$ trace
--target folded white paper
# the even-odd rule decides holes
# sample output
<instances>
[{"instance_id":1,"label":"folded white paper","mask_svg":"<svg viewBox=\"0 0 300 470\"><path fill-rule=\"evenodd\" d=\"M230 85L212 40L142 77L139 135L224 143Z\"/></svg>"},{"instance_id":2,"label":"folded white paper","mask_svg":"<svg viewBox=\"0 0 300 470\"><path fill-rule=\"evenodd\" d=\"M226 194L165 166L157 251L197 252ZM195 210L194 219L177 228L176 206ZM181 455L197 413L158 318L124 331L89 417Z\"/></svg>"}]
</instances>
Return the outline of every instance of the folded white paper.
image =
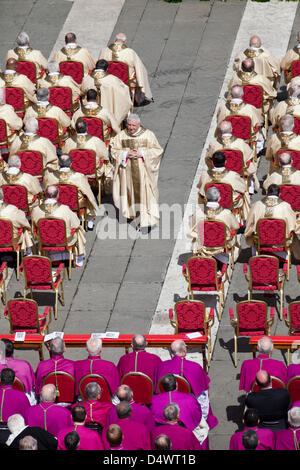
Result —
<instances>
[{"instance_id":1,"label":"folded white paper","mask_svg":"<svg viewBox=\"0 0 300 470\"><path fill-rule=\"evenodd\" d=\"M193 333L189 333L185 335L190 339L194 339L202 336L203 335L199 332L195 332Z\"/></svg>"},{"instance_id":2,"label":"folded white paper","mask_svg":"<svg viewBox=\"0 0 300 470\"><path fill-rule=\"evenodd\" d=\"M24 342L25 338L26 332L16 332L14 337L14 341L17 342Z\"/></svg>"}]
</instances>

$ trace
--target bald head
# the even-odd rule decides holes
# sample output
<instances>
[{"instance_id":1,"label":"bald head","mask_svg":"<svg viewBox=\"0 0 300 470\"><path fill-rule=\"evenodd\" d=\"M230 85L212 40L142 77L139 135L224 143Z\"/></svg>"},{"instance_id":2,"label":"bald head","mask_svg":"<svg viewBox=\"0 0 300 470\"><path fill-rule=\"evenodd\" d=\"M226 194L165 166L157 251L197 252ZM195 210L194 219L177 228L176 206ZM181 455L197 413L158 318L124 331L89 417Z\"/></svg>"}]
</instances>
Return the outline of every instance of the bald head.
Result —
<instances>
[{"instance_id":1,"label":"bald head","mask_svg":"<svg viewBox=\"0 0 300 470\"><path fill-rule=\"evenodd\" d=\"M256 35L253 35L250 39L249 43L250 47L260 48L262 44L261 41L260 37Z\"/></svg>"},{"instance_id":2,"label":"bald head","mask_svg":"<svg viewBox=\"0 0 300 470\"><path fill-rule=\"evenodd\" d=\"M90 355L94 355L96 356L101 354L102 348L102 340L99 338L91 338L87 341L86 346L87 350L89 354Z\"/></svg>"},{"instance_id":3,"label":"bald head","mask_svg":"<svg viewBox=\"0 0 300 470\"><path fill-rule=\"evenodd\" d=\"M132 389L127 385L123 384L118 387L116 394L120 401L120 402L125 401L130 402L133 398L133 394Z\"/></svg>"},{"instance_id":4,"label":"bald head","mask_svg":"<svg viewBox=\"0 0 300 470\"><path fill-rule=\"evenodd\" d=\"M244 93L243 91L243 87L242 87L238 85L235 85L231 88L230 93L232 98L236 98L240 99L242 98Z\"/></svg>"},{"instance_id":5,"label":"bald head","mask_svg":"<svg viewBox=\"0 0 300 470\"><path fill-rule=\"evenodd\" d=\"M184 341L182 340L176 340L171 343L171 347L170 345L172 355L177 356L183 356L183 358L186 354L186 345Z\"/></svg>"},{"instance_id":6,"label":"bald head","mask_svg":"<svg viewBox=\"0 0 300 470\"><path fill-rule=\"evenodd\" d=\"M270 375L267 371L263 370L261 370L257 372L256 377L256 382L260 389L264 389L272 387L271 386L271 380Z\"/></svg>"},{"instance_id":7,"label":"bald head","mask_svg":"<svg viewBox=\"0 0 300 470\"><path fill-rule=\"evenodd\" d=\"M11 155L8 159L8 161L7 162L9 167L21 168L21 160L19 156L17 155Z\"/></svg>"},{"instance_id":8,"label":"bald head","mask_svg":"<svg viewBox=\"0 0 300 470\"><path fill-rule=\"evenodd\" d=\"M116 407L117 414L119 419L121 419L130 418L130 417L132 413L132 409L131 405L127 402L125 401L121 401Z\"/></svg>"},{"instance_id":9,"label":"bald head","mask_svg":"<svg viewBox=\"0 0 300 470\"><path fill-rule=\"evenodd\" d=\"M231 134L232 132L232 126L230 122L223 120L219 125L219 130L221 133L222 134Z\"/></svg>"},{"instance_id":10,"label":"bald head","mask_svg":"<svg viewBox=\"0 0 300 470\"><path fill-rule=\"evenodd\" d=\"M56 388L54 384L47 384L42 387L41 394L41 401L44 402L55 402L56 396Z\"/></svg>"},{"instance_id":11,"label":"bald head","mask_svg":"<svg viewBox=\"0 0 300 470\"><path fill-rule=\"evenodd\" d=\"M46 198L49 199L57 199L59 194L59 190L57 186L53 185L49 185L46 189L45 194ZM59 338L55 338L59 340L61 339Z\"/></svg>"},{"instance_id":12,"label":"bald head","mask_svg":"<svg viewBox=\"0 0 300 470\"><path fill-rule=\"evenodd\" d=\"M281 166L290 165L292 164L292 155L288 152L283 152L283 153L279 155L279 161L281 165Z\"/></svg>"},{"instance_id":13,"label":"bald head","mask_svg":"<svg viewBox=\"0 0 300 470\"><path fill-rule=\"evenodd\" d=\"M14 58L9 58L6 63L6 69L9 70L13 70L17 71L18 63L18 61Z\"/></svg>"},{"instance_id":14,"label":"bald head","mask_svg":"<svg viewBox=\"0 0 300 470\"><path fill-rule=\"evenodd\" d=\"M253 60L248 58L242 61L241 67L244 72L252 72L254 69L254 62Z\"/></svg>"},{"instance_id":15,"label":"bald head","mask_svg":"<svg viewBox=\"0 0 300 470\"><path fill-rule=\"evenodd\" d=\"M132 346L134 351L140 350L144 350L146 348L147 342L145 336L140 334L136 334L132 339Z\"/></svg>"}]
</instances>

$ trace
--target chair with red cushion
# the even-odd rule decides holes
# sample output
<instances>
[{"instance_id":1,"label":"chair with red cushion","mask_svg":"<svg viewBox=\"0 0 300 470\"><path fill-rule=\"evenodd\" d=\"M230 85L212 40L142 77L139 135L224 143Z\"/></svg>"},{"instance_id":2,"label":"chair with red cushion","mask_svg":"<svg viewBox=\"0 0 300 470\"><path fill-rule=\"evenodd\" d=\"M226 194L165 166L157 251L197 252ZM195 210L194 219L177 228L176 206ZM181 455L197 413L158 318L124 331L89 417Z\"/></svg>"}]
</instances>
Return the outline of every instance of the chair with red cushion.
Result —
<instances>
[{"instance_id":1,"label":"chair with red cushion","mask_svg":"<svg viewBox=\"0 0 300 470\"><path fill-rule=\"evenodd\" d=\"M121 380L121 384L128 385L131 389L133 393L133 397L135 402L144 404L145 405L150 405L152 400L153 392L154 386L153 388L153 383L150 377L143 373L134 371L135 372L130 372L124 375Z\"/></svg>"},{"instance_id":2,"label":"chair with red cushion","mask_svg":"<svg viewBox=\"0 0 300 470\"><path fill-rule=\"evenodd\" d=\"M53 290L55 293L55 319L57 319L58 309L58 305L59 287L61 292L60 299L63 306L64 304L64 299L63 282L65 278L65 268L63 263L60 263L56 272L52 275L52 264L50 258L37 255L24 257L21 269L24 275L25 286L24 291L24 297L26 297L28 289L30 290L31 298L33 297L33 290Z\"/></svg>"},{"instance_id":3,"label":"chair with red cushion","mask_svg":"<svg viewBox=\"0 0 300 470\"><path fill-rule=\"evenodd\" d=\"M233 190L231 185L227 183L223 183L216 181L212 181L214 182L208 183L205 186L205 194L209 187L215 187L219 190L220 194L220 199L219 203L221 207L231 210L234 214L239 216L239 219L241 219L241 212L240 208L234 208L233 195ZM239 199L243 196L241 195L236 199Z\"/></svg>"},{"instance_id":4,"label":"chair with red cushion","mask_svg":"<svg viewBox=\"0 0 300 470\"><path fill-rule=\"evenodd\" d=\"M299 336L300 332L300 302L296 301L289 303L288 308L284 308L283 312L283 316L285 323L288 328L288 334L291 336ZM298 282L300 279L300 266L298 265L296 266L297 270L297 272ZM288 349L288 358L287 362L289 366L290 360L290 349Z\"/></svg>"},{"instance_id":5,"label":"chair with red cushion","mask_svg":"<svg viewBox=\"0 0 300 470\"><path fill-rule=\"evenodd\" d=\"M101 389L101 394L100 401L107 402L111 401L112 395L111 396L111 391L108 383L106 379L102 376L98 374L88 374L81 378L78 386L79 388L79 392L84 402L87 398L85 392L86 387L89 383L94 382L98 383Z\"/></svg>"},{"instance_id":6,"label":"chair with red cushion","mask_svg":"<svg viewBox=\"0 0 300 470\"><path fill-rule=\"evenodd\" d=\"M20 391L25 392L25 386L24 384L19 378L15 377L12 387L15 391L16 390ZM1 381L0 379L0 383L1 385Z\"/></svg>"},{"instance_id":7,"label":"chair with red cushion","mask_svg":"<svg viewBox=\"0 0 300 470\"><path fill-rule=\"evenodd\" d=\"M17 332L24 332L28 334L32 334L45 335L45 333L49 333L49 326L52 320L51 311L51 307L47 306L42 314L38 314L38 306L37 302L31 299L19 298L8 300L4 313L4 317L10 322L10 334L13 334ZM43 343L39 347L39 351L40 359L43 360Z\"/></svg>"},{"instance_id":8,"label":"chair with red cushion","mask_svg":"<svg viewBox=\"0 0 300 470\"><path fill-rule=\"evenodd\" d=\"M254 84L251 84L247 85L242 85L244 94L243 95L243 101L246 103L250 104L259 109L263 109L263 88L259 85Z\"/></svg>"},{"instance_id":9,"label":"chair with red cushion","mask_svg":"<svg viewBox=\"0 0 300 470\"><path fill-rule=\"evenodd\" d=\"M218 275L217 268L217 262L215 258L197 256L193 256L187 260L187 264L184 264L182 271L185 278L188 283L188 301L191 297L194 301L194 292L216 292L219 297L219 319L221 319L222 309L225 305L224 288L224 284L227 278L227 264L223 265L221 273Z\"/></svg>"},{"instance_id":10,"label":"chair with red cushion","mask_svg":"<svg viewBox=\"0 0 300 470\"><path fill-rule=\"evenodd\" d=\"M49 384L55 385L56 389L56 403L73 403L75 398L75 378L70 374L66 372L62 371L55 371L50 373L45 377L44 377L42 386Z\"/></svg>"},{"instance_id":11,"label":"chair with red cushion","mask_svg":"<svg viewBox=\"0 0 300 470\"><path fill-rule=\"evenodd\" d=\"M8 275L7 262L2 262L2 263L0 267L0 297L2 293L2 300L4 305L6 305L6 289L5 282L7 279ZM1 315L1 308L0 310L0 317Z\"/></svg>"},{"instance_id":12,"label":"chair with red cushion","mask_svg":"<svg viewBox=\"0 0 300 470\"><path fill-rule=\"evenodd\" d=\"M243 177L245 177L245 173L246 167L244 167L244 164L243 155L242 151L233 149L227 149L223 150L222 148L222 152L224 153L226 157L225 168L230 171L234 171L238 173Z\"/></svg>"},{"instance_id":13,"label":"chair with red cushion","mask_svg":"<svg viewBox=\"0 0 300 470\"><path fill-rule=\"evenodd\" d=\"M35 84L36 84L37 78L37 74L36 67L35 63L30 61L26 61L18 60L17 72L26 76Z\"/></svg>"},{"instance_id":14,"label":"chair with red cushion","mask_svg":"<svg viewBox=\"0 0 300 470\"><path fill-rule=\"evenodd\" d=\"M298 170L300 170L300 150L288 149L280 149L276 154L276 155L272 163L275 168L275 169L279 167L280 167L279 156L280 154L288 151L288 153L290 153L292 157L292 166Z\"/></svg>"},{"instance_id":15,"label":"chair with red cushion","mask_svg":"<svg viewBox=\"0 0 300 470\"><path fill-rule=\"evenodd\" d=\"M9 146L7 131L7 124L5 120L4 119L0 119L0 149L4 148L8 148Z\"/></svg>"},{"instance_id":16,"label":"chair with red cushion","mask_svg":"<svg viewBox=\"0 0 300 470\"><path fill-rule=\"evenodd\" d=\"M42 181L43 177L43 156L41 152L33 150L27 150L25 151L19 151L17 154L21 160L21 166L20 170L25 173L28 173L39 178L39 181Z\"/></svg>"},{"instance_id":17,"label":"chair with red cushion","mask_svg":"<svg viewBox=\"0 0 300 470\"><path fill-rule=\"evenodd\" d=\"M278 252L287 253L287 280L289 280L289 273L291 265L291 253L289 244L293 236L291 233L289 237L286 237L286 223L284 219L262 218L258 220L256 227L257 245L257 250L258 254L271 254L275 251Z\"/></svg>"},{"instance_id":18,"label":"chair with red cushion","mask_svg":"<svg viewBox=\"0 0 300 470\"><path fill-rule=\"evenodd\" d=\"M186 393L190 394L191 392L191 387L189 383L185 377L176 374L172 374L175 376L177 384L177 391L182 393ZM161 377L158 383L158 389L159 393L164 393L165 391L162 384L162 381L164 377Z\"/></svg>"},{"instance_id":19,"label":"chair with red cushion","mask_svg":"<svg viewBox=\"0 0 300 470\"><path fill-rule=\"evenodd\" d=\"M173 334L198 332L208 337L207 345L208 355L208 365L210 365L211 345L211 329L214 323L214 309L210 308L209 313L204 302L196 300L183 300L175 303L174 310L169 308L169 319L171 324L175 330Z\"/></svg>"},{"instance_id":20,"label":"chair with red cushion","mask_svg":"<svg viewBox=\"0 0 300 470\"><path fill-rule=\"evenodd\" d=\"M292 63L290 68L291 72L291 78L293 78L300 75L300 60L294 60Z\"/></svg>"},{"instance_id":21,"label":"chair with red cushion","mask_svg":"<svg viewBox=\"0 0 300 470\"><path fill-rule=\"evenodd\" d=\"M300 212L300 185L287 184L283 184L281 185L280 186L280 197L283 201L288 202L291 206L297 217L299 216Z\"/></svg>"},{"instance_id":22,"label":"chair with red cushion","mask_svg":"<svg viewBox=\"0 0 300 470\"><path fill-rule=\"evenodd\" d=\"M228 262L230 269L228 275L229 280L231 279L232 273L234 269L234 244L230 249L227 239L227 228L224 222L217 220L212 220L206 219L198 224L198 233L201 246L205 247L206 252L212 249L213 251L217 248L223 249L223 253L228 255ZM236 238L236 232L232 231L231 235L231 239ZM203 254L200 247L199 254Z\"/></svg>"},{"instance_id":23,"label":"chair with red cushion","mask_svg":"<svg viewBox=\"0 0 300 470\"><path fill-rule=\"evenodd\" d=\"M72 161L71 166L73 170L77 172L82 173L87 176L90 184L96 184L98 191L98 205L101 206L101 178L98 178L97 172L98 168L96 158L96 154L94 150L86 149L74 149L69 152L69 156L71 157Z\"/></svg>"},{"instance_id":24,"label":"chair with red cushion","mask_svg":"<svg viewBox=\"0 0 300 470\"><path fill-rule=\"evenodd\" d=\"M84 73L84 67L82 63L77 61L67 60L69 61L63 61L59 63L60 72L64 75L68 75L72 77L78 84L81 84L83 79Z\"/></svg>"},{"instance_id":25,"label":"chair with red cushion","mask_svg":"<svg viewBox=\"0 0 300 470\"><path fill-rule=\"evenodd\" d=\"M100 118L94 117L81 116L81 120L82 119L86 122L87 126L87 133L90 135L97 137L103 141L105 141L104 139L103 122Z\"/></svg>"},{"instance_id":26,"label":"chair with red cushion","mask_svg":"<svg viewBox=\"0 0 300 470\"><path fill-rule=\"evenodd\" d=\"M300 135L300 116L293 115L294 121L294 125L293 132L298 135Z\"/></svg>"},{"instance_id":27,"label":"chair with red cushion","mask_svg":"<svg viewBox=\"0 0 300 470\"><path fill-rule=\"evenodd\" d=\"M45 117L41 118L37 118L38 122L38 129L37 134L42 137L49 139L56 147L60 146L59 124L58 123L57 119L53 118Z\"/></svg>"},{"instance_id":28,"label":"chair with red cushion","mask_svg":"<svg viewBox=\"0 0 300 470\"><path fill-rule=\"evenodd\" d=\"M5 90L6 104L10 104L14 109L17 115L23 119L25 112L25 108L24 91L22 88L16 87L8 87L6 86Z\"/></svg>"},{"instance_id":29,"label":"chair with red cushion","mask_svg":"<svg viewBox=\"0 0 300 470\"><path fill-rule=\"evenodd\" d=\"M117 77L121 80L127 85L129 86L131 95L132 102L134 105L135 89L134 76L132 80L129 74L129 69L128 64L125 63L120 61L114 60L116 61L108 61L108 66L107 73L111 74Z\"/></svg>"},{"instance_id":30,"label":"chair with red cushion","mask_svg":"<svg viewBox=\"0 0 300 470\"><path fill-rule=\"evenodd\" d=\"M248 265L245 263L243 268L245 277L248 283L248 300L252 300L252 292L255 291L273 293L279 292L280 300L280 318L282 321L283 315L284 291L284 283L286 279L286 276L288 265L285 261L281 274L279 271L279 262L278 257L266 255L258 255L250 258ZM249 275L248 272L248 267L249 269Z\"/></svg>"},{"instance_id":31,"label":"chair with red cushion","mask_svg":"<svg viewBox=\"0 0 300 470\"><path fill-rule=\"evenodd\" d=\"M73 108L73 104L72 89L69 87L62 87L57 86L53 87L49 87L49 101L51 105L57 106L63 110L68 116L71 116L74 110Z\"/></svg>"},{"instance_id":32,"label":"chair with red cushion","mask_svg":"<svg viewBox=\"0 0 300 470\"><path fill-rule=\"evenodd\" d=\"M270 379L271 379L272 389L285 389L286 387L283 381L277 377L271 376ZM254 381L251 387L251 392L258 392L260 389L256 382L257 381Z\"/></svg>"},{"instance_id":33,"label":"chair with red cushion","mask_svg":"<svg viewBox=\"0 0 300 470\"><path fill-rule=\"evenodd\" d=\"M3 191L3 198L5 203L11 204L15 206L20 210L24 211L26 216L30 216L30 212L28 200L28 195L27 188L24 186L16 184L7 184L1 186Z\"/></svg>"},{"instance_id":34,"label":"chair with red cushion","mask_svg":"<svg viewBox=\"0 0 300 470\"><path fill-rule=\"evenodd\" d=\"M270 317L268 320L268 306L266 302L256 300L240 301L236 305L236 316L234 316L234 309L229 307L229 313L231 325L234 329L234 364L237 368L237 341L238 337L243 336L249 337L254 336L268 336L272 325L274 321L275 309L273 306L270 310Z\"/></svg>"},{"instance_id":35,"label":"chair with red cushion","mask_svg":"<svg viewBox=\"0 0 300 470\"><path fill-rule=\"evenodd\" d=\"M62 252L67 251L69 254L69 268L68 272L69 276L69 279L71 279L72 264L72 256L75 261L75 249L74 245L69 245L66 232L66 222L62 219L58 219L49 217L40 219L37 224L37 232L39 247L39 254L41 255L48 252Z\"/></svg>"},{"instance_id":36,"label":"chair with red cushion","mask_svg":"<svg viewBox=\"0 0 300 470\"><path fill-rule=\"evenodd\" d=\"M67 183L58 183L54 185L57 186L59 190L58 201L61 204L67 205L73 212L75 212L85 228L87 229L86 210L85 208L80 208L78 190L77 186Z\"/></svg>"},{"instance_id":37,"label":"chair with red cushion","mask_svg":"<svg viewBox=\"0 0 300 470\"><path fill-rule=\"evenodd\" d=\"M300 376L293 376L288 382L286 387L289 393L291 401L291 404L300 401Z\"/></svg>"},{"instance_id":38,"label":"chair with red cushion","mask_svg":"<svg viewBox=\"0 0 300 470\"><path fill-rule=\"evenodd\" d=\"M19 279L20 265L20 260L21 246L17 243L15 241L13 234L13 226L11 221L7 219L1 218L0 221L0 253L7 252L15 252L17 257L17 261L16 274L18 281ZM19 228L18 235L21 235L23 231L23 228Z\"/></svg>"},{"instance_id":39,"label":"chair with red cushion","mask_svg":"<svg viewBox=\"0 0 300 470\"><path fill-rule=\"evenodd\" d=\"M232 126L232 133L235 137L240 138L246 141L251 145L252 143L252 124L251 119L249 116L237 115L230 115L225 118L225 120L230 122Z\"/></svg>"}]
</instances>

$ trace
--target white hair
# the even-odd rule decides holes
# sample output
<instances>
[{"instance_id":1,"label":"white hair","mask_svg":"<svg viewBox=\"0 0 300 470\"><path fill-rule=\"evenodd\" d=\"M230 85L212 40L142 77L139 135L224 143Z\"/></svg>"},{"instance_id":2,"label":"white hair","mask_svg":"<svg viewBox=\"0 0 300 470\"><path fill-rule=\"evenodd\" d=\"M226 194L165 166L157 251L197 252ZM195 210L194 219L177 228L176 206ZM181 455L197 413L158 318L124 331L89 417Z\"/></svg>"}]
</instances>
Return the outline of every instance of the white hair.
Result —
<instances>
[{"instance_id":1,"label":"white hair","mask_svg":"<svg viewBox=\"0 0 300 470\"><path fill-rule=\"evenodd\" d=\"M232 131L232 126L230 122L225 120L223 121L219 124L219 129L223 135L224 132L225 133L231 133Z\"/></svg>"},{"instance_id":2,"label":"white hair","mask_svg":"<svg viewBox=\"0 0 300 470\"><path fill-rule=\"evenodd\" d=\"M54 61L49 61L51 62L48 62L47 68L49 73L58 72L59 72L59 63Z\"/></svg>"},{"instance_id":3,"label":"white hair","mask_svg":"<svg viewBox=\"0 0 300 470\"><path fill-rule=\"evenodd\" d=\"M220 196L220 192L216 187L212 186L208 188L205 195L208 202L217 202Z\"/></svg>"},{"instance_id":4,"label":"white hair","mask_svg":"<svg viewBox=\"0 0 300 470\"><path fill-rule=\"evenodd\" d=\"M19 46L26 46L29 42L30 39L28 34L25 32L21 32L18 36L16 41Z\"/></svg>"},{"instance_id":5,"label":"white hair","mask_svg":"<svg viewBox=\"0 0 300 470\"><path fill-rule=\"evenodd\" d=\"M295 406L289 410L288 413L288 422L289 422L291 426L299 427L300 425L300 407Z\"/></svg>"},{"instance_id":6,"label":"white hair","mask_svg":"<svg viewBox=\"0 0 300 470\"><path fill-rule=\"evenodd\" d=\"M14 414L10 416L7 421L7 425L9 430L12 434L16 434L21 431L25 426L25 421L22 415L20 414Z\"/></svg>"},{"instance_id":7,"label":"white hair","mask_svg":"<svg viewBox=\"0 0 300 470\"><path fill-rule=\"evenodd\" d=\"M21 160L19 156L17 155L11 155L8 159L8 161L7 162L9 167L14 167L19 168L21 165Z\"/></svg>"},{"instance_id":8,"label":"white hair","mask_svg":"<svg viewBox=\"0 0 300 470\"><path fill-rule=\"evenodd\" d=\"M139 115L133 113L131 114L127 117L127 121L132 121L140 123L140 119Z\"/></svg>"},{"instance_id":9,"label":"white hair","mask_svg":"<svg viewBox=\"0 0 300 470\"><path fill-rule=\"evenodd\" d=\"M266 336L258 340L257 348L258 352L266 354L270 354L273 350L273 343L271 339L268 337Z\"/></svg>"},{"instance_id":10,"label":"white hair","mask_svg":"<svg viewBox=\"0 0 300 470\"><path fill-rule=\"evenodd\" d=\"M293 130L294 126L294 119L292 115L286 114L281 120L281 126L283 131L291 132Z\"/></svg>"},{"instance_id":11,"label":"white hair","mask_svg":"<svg viewBox=\"0 0 300 470\"><path fill-rule=\"evenodd\" d=\"M44 87L45 88L39 88L36 93L38 101L48 101L50 93L48 88Z\"/></svg>"},{"instance_id":12,"label":"white hair","mask_svg":"<svg viewBox=\"0 0 300 470\"><path fill-rule=\"evenodd\" d=\"M97 355L101 353L102 349L102 340L99 338L90 338L87 342L86 344L87 350L91 355Z\"/></svg>"},{"instance_id":13,"label":"white hair","mask_svg":"<svg viewBox=\"0 0 300 470\"><path fill-rule=\"evenodd\" d=\"M234 98L239 98L243 97L244 92L243 91L243 87L242 87L238 85L234 85L231 89L231 96Z\"/></svg>"},{"instance_id":14,"label":"white hair","mask_svg":"<svg viewBox=\"0 0 300 470\"><path fill-rule=\"evenodd\" d=\"M173 355L175 355L183 353L185 350L186 352L186 345L184 341L179 339L172 342L170 348Z\"/></svg>"},{"instance_id":15,"label":"white hair","mask_svg":"<svg viewBox=\"0 0 300 470\"><path fill-rule=\"evenodd\" d=\"M28 119L25 124L25 129L27 132L31 132L35 134L38 130L38 126L39 127L37 119L33 117L32 117Z\"/></svg>"},{"instance_id":16,"label":"white hair","mask_svg":"<svg viewBox=\"0 0 300 470\"><path fill-rule=\"evenodd\" d=\"M125 34L123 33L118 33L115 37L115 41L119 41L126 42L127 38Z\"/></svg>"}]
</instances>

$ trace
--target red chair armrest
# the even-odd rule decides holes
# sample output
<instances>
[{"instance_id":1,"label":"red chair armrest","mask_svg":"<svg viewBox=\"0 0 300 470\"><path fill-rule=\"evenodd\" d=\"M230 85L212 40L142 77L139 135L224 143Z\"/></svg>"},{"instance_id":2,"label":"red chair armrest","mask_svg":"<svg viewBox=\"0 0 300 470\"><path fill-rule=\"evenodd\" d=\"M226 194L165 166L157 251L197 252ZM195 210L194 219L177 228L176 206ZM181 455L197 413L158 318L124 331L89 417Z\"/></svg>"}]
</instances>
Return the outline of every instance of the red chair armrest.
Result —
<instances>
[{"instance_id":1,"label":"red chair armrest","mask_svg":"<svg viewBox=\"0 0 300 470\"><path fill-rule=\"evenodd\" d=\"M169 319L172 320L173 318L173 310L171 307L169 310Z\"/></svg>"},{"instance_id":2,"label":"red chair armrest","mask_svg":"<svg viewBox=\"0 0 300 470\"><path fill-rule=\"evenodd\" d=\"M231 306L229 309L229 312L230 320L234 320L234 310Z\"/></svg>"},{"instance_id":3,"label":"red chair armrest","mask_svg":"<svg viewBox=\"0 0 300 470\"><path fill-rule=\"evenodd\" d=\"M6 306L4 310L4 317L7 317L8 315L8 307Z\"/></svg>"},{"instance_id":4,"label":"red chair armrest","mask_svg":"<svg viewBox=\"0 0 300 470\"><path fill-rule=\"evenodd\" d=\"M77 228L73 228L72 230L71 228L71 235L74 235L78 229Z\"/></svg>"},{"instance_id":5,"label":"red chair armrest","mask_svg":"<svg viewBox=\"0 0 300 470\"><path fill-rule=\"evenodd\" d=\"M64 263L60 263L57 270L56 271L54 275L54 277L56 277L60 274L64 267Z\"/></svg>"},{"instance_id":6,"label":"red chair armrest","mask_svg":"<svg viewBox=\"0 0 300 470\"><path fill-rule=\"evenodd\" d=\"M227 264L223 264L221 272L221 276L223 276L226 272L227 268Z\"/></svg>"},{"instance_id":7,"label":"red chair armrest","mask_svg":"<svg viewBox=\"0 0 300 470\"><path fill-rule=\"evenodd\" d=\"M271 307L270 312L270 318L273 319L274 319L275 315L275 307Z\"/></svg>"},{"instance_id":8,"label":"red chair armrest","mask_svg":"<svg viewBox=\"0 0 300 470\"><path fill-rule=\"evenodd\" d=\"M300 265L296 265L297 272L297 276L300 277Z\"/></svg>"},{"instance_id":9,"label":"red chair armrest","mask_svg":"<svg viewBox=\"0 0 300 470\"><path fill-rule=\"evenodd\" d=\"M234 231L233 229L230 234L230 237L231 239L234 238L234 237L236 233L235 229Z\"/></svg>"},{"instance_id":10,"label":"red chair armrest","mask_svg":"<svg viewBox=\"0 0 300 470\"><path fill-rule=\"evenodd\" d=\"M283 268L283 273L286 274L287 272L288 267L288 263L286 262L285 261Z\"/></svg>"},{"instance_id":11,"label":"red chair armrest","mask_svg":"<svg viewBox=\"0 0 300 470\"><path fill-rule=\"evenodd\" d=\"M247 274L248 270L248 266L247 263L244 263L243 266L243 270L244 274Z\"/></svg>"},{"instance_id":12,"label":"red chair armrest","mask_svg":"<svg viewBox=\"0 0 300 470\"><path fill-rule=\"evenodd\" d=\"M214 316L214 308L212 307L210 308L209 319L212 319Z\"/></svg>"},{"instance_id":13,"label":"red chair armrest","mask_svg":"<svg viewBox=\"0 0 300 470\"><path fill-rule=\"evenodd\" d=\"M185 275L186 274L187 266L186 264L183 264L182 269L182 273Z\"/></svg>"},{"instance_id":14,"label":"red chair armrest","mask_svg":"<svg viewBox=\"0 0 300 470\"><path fill-rule=\"evenodd\" d=\"M18 235L21 235L23 232L24 228L22 227L18 229Z\"/></svg>"},{"instance_id":15,"label":"red chair armrest","mask_svg":"<svg viewBox=\"0 0 300 470\"><path fill-rule=\"evenodd\" d=\"M0 271L2 274L4 270L7 266L7 262L3 262L1 265L0 270Z\"/></svg>"},{"instance_id":16,"label":"red chair armrest","mask_svg":"<svg viewBox=\"0 0 300 470\"><path fill-rule=\"evenodd\" d=\"M287 319L288 311L287 307L286 309L285 307L283 310L283 318L286 319Z\"/></svg>"},{"instance_id":17,"label":"red chair armrest","mask_svg":"<svg viewBox=\"0 0 300 470\"><path fill-rule=\"evenodd\" d=\"M39 316L39 319L46 318L51 310L51 307L49 306L47 306L44 311L42 315L41 313Z\"/></svg>"}]
</instances>

